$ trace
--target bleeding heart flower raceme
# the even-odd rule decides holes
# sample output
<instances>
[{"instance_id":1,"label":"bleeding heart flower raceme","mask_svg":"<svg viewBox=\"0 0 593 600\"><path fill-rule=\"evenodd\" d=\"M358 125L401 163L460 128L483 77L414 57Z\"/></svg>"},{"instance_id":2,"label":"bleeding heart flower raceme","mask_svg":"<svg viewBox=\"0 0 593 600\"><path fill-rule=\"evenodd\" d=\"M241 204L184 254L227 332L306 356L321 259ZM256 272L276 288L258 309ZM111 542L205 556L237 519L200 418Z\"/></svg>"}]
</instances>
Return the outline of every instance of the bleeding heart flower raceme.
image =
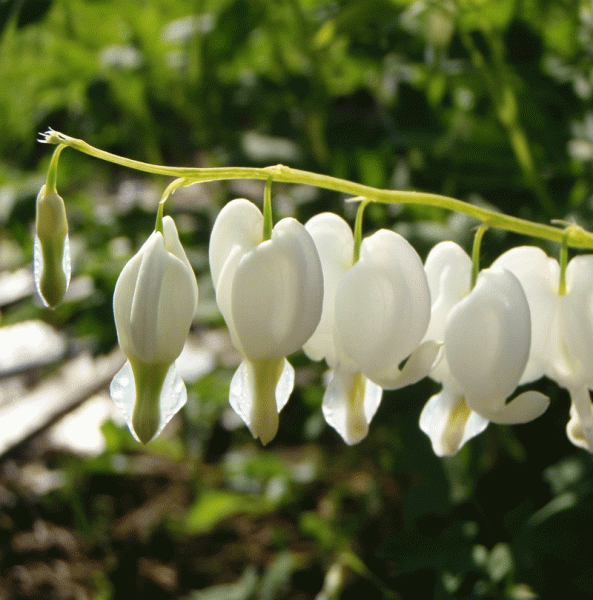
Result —
<instances>
[{"instance_id":1,"label":"bleeding heart flower raceme","mask_svg":"<svg viewBox=\"0 0 593 600\"><path fill-rule=\"evenodd\" d=\"M209 249L210 267L218 305L228 327L233 343L243 359L231 382L229 400L232 407L247 425L254 437L266 444L275 437L278 427L278 413L286 403L294 386L294 370L285 357L300 349L314 331L320 320L323 298L323 280L320 260L311 236L302 225L292 218L283 219L274 226L270 240L263 240L264 218L259 209L247 199L236 199L227 204L218 215L212 230Z\"/></svg>"},{"instance_id":2,"label":"bleeding heart flower raceme","mask_svg":"<svg viewBox=\"0 0 593 600\"><path fill-rule=\"evenodd\" d=\"M348 444L357 443L367 435L369 424L381 402L382 388L395 389L413 383L426 376L438 352L438 345L432 342L419 346L428 324L430 315L430 295L421 259L409 243L393 231L381 230L362 242L359 261L353 262L354 239L349 224L333 213L323 213L312 218L306 225L314 240L322 262L325 292L322 317L319 326L303 349L312 360L325 359L331 370L331 379L324 396L322 408L327 422L334 427ZM399 364L408 357L405 367L400 371Z\"/></svg>"},{"instance_id":3,"label":"bleeding heart flower raceme","mask_svg":"<svg viewBox=\"0 0 593 600\"><path fill-rule=\"evenodd\" d=\"M540 248L525 246L515 248L503 254L493 263L513 272L522 283L531 309L533 340L529 360L521 382L533 381L545 375L569 391L571 399L570 419L567 428L567 434L573 444L593 452L593 409L589 392L593 387L593 255L577 256L570 261L566 269L564 294L560 292L560 265L555 259L548 257Z\"/></svg>"},{"instance_id":4,"label":"bleeding heart flower raceme","mask_svg":"<svg viewBox=\"0 0 593 600\"><path fill-rule=\"evenodd\" d=\"M110 388L111 396L125 416L131 431L141 441L146 443L156 436L175 413L186 403L186 388L176 371L174 362L183 349L197 305L198 288L195 276L179 239L174 221L168 216L162 219L162 232L154 231L135 256L126 264L119 277L114 292L113 303L115 322L120 346L128 360L113 380Z\"/></svg>"},{"instance_id":5,"label":"bleeding heart flower raceme","mask_svg":"<svg viewBox=\"0 0 593 600\"><path fill-rule=\"evenodd\" d=\"M442 391L429 399L420 416L420 427L430 437L435 453L440 456L455 454L465 442L482 432L490 421L498 423L523 423L535 419L545 411L549 403L548 398L537 392L526 391L507 403L506 399L513 393L519 383L529 356L531 340L531 321L529 306L519 280L508 270L497 268L486 269L479 274L475 287L471 289L472 262L465 252L454 242L444 242L434 247L427 258L425 267L432 296L432 315L426 338L445 342L443 355L431 372L431 377L443 385Z\"/></svg>"}]
</instances>

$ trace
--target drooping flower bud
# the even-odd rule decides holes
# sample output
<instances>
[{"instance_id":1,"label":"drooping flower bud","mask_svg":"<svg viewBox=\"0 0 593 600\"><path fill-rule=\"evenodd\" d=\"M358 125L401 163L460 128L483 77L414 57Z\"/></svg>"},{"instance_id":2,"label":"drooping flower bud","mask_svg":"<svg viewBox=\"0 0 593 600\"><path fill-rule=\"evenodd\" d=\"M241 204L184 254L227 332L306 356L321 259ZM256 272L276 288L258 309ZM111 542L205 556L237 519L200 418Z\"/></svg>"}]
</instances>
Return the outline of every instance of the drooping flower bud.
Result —
<instances>
[{"instance_id":1,"label":"drooping flower bud","mask_svg":"<svg viewBox=\"0 0 593 600\"><path fill-rule=\"evenodd\" d=\"M156 436L170 419L186 402L185 386L177 374L174 362L182 351L197 306L198 288L194 273L180 242L174 222L169 216L163 219L163 232L154 231L139 251L124 267L116 284L113 300L114 314L119 343L128 361L113 380L110 389L112 397L124 415L133 434L144 444Z\"/></svg>"},{"instance_id":2,"label":"drooping flower bud","mask_svg":"<svg viewBox=\"0 0 593 600\"><path fill-rule=\"evenodd\" d=\"M34 278L37 291L45 305L54 309L62 300L69 285L71 270L68 233L68 226L64 201L55 190L48 193L45 184L37 195L34 249Z\"/></svg>"}]
</instances>

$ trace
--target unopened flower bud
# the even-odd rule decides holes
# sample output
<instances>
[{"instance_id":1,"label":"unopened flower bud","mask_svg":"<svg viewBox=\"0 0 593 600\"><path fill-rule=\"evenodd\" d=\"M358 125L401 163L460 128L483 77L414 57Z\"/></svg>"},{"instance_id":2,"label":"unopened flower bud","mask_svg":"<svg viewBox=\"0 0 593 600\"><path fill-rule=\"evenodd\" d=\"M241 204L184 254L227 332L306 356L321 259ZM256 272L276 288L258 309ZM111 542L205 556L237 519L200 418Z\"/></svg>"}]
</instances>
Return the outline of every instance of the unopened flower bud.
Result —
<instances>
[{"instance_id":1,"label":"unopened flower bud","mask_svg":"<svg viewBox=\"0 0 593 600\"><path fill-rule=\"evenodd\" d=\"M141 441L146 443L156 436L172 416L186 403L186 389L173 364L182 351L197 306L198 288L194 273L179 240L174 221L166 216L163 220L163 232L154 232L134 257L126 264L116 284L113 301L115 322L120 346L129 360L115 377L110 388L112 397L124 415L132 432Z\"/></svg>"},{"instance_id":2,"label":"unopened flower bud","mask_svg":"<svg viewBox=\"0 0 593 600\"><path fill-rule=\"evenodd\" d=\"M64 201L55 190L48 193L45 184L37 195L34 249L34 277L36 288L44 304L51 308L55 308L62 300L69 285L71 269L68 234L68 226Z\"/></svg>"}]
</instances>

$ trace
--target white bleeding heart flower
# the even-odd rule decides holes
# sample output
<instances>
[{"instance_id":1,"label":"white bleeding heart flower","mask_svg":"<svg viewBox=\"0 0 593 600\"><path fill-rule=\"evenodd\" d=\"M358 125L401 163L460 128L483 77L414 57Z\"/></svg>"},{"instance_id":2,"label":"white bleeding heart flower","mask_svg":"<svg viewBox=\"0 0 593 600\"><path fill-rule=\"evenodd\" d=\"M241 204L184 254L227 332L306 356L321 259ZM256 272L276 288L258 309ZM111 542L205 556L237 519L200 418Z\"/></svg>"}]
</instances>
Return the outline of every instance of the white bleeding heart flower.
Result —
<instances>
[{"instance_id":1,"label":"white bleeding heart flower","mask_svg":"<svg viewBox=\"0 0 593 600\"><path fill-rule=\"evenodd\" d=\"M512 273L503 269L493 268L482 271L479 275L475 287L471 289L472 261L456 243L444 242L434 247L427 258L425 267L432 297L432 313L426 339L442 340L444 344L442 356L433 369L430 376L443 385L442 391L429 399L421 414L420 427L430 437L435 453L440 456L455 454L468 440L482 432L490 421L498 423L523 423L535 419L545 411L549 403L548 398L538 392L526 391L507 403L520 381L528 359L531 341L531 319L528 303L520 283Z\"/></svg>"},{"instance_id":2,"label":"white bleeding heart flower","mask_svg":"<svg viewBox=\"0 0 593 600\"><path fill-rule=\"evenodd\" d=\"M583 255L573 258L567 266L565 277L566 290L562 295L559 291L560 267L556 260L548 257L540 248L525 246L512 249L500 256L494 263L512 271L522 283L531 309L533 339L529 360L522 381L527 382L535 380L544 375L568 390L571 398L570 420L567 426L567 434L572 443L593 453L593 410L589 390L593 389L593 255Z\"/></svg>"},{"instance_id":3,"label":"white bleeding heart flower","mask_svg":"<svg viewBox=\"0 0 593 600\"><path fill-rule=\"evenodd\" d=\"M292 391L294 382L294 370L285 357L299 350L316 329L321 315L323 299L323 278L318 254L310 235L302 225L292 218L283 219L274 226L270 240L263 240L263 215L253 203L244 199L236 199L227 204L218 215L212 230L209 250L210 266L218 305L227 325L233 344L244 359L231 380L229 400L232 407L247 425L253 436L266 444L275 437L278 427L278 413L285 405Z\"/></svg>"},{"instance_id":4,"label":"white bleeding heart flower","mask_svg":"<svg viewBox=\"0 0 593 600\"><path fill-rule=\"evenodd\" d=\"M420 416L420 427L431 439L434 452L439 456L449 456L455 454L468 440L482 432L490 422L467 407L461 387L451 375L445 354L443 351L430 373L431 378L443 385L442 390L428 400ZM452 242L443 242L436 245L429 254L424 265L432 300L431 319L425 336L426 340L444 341L447 318L454 307L467 296L471 288L472 260L460 246Z\"/></svg>"},{"instance_id":5,"label":"white bleeding heart flower","mask_svg":"<svg viewBox=\"0 0 593 600\"><path fill-rule=\"evenodd\" d=\"M430 342L420 346L430 317L430 297L421 259L409 243L393 231L382 230L362 241L359 261L353 262L354 241L351 227L340 217L331 213L323 213L312 218L306 225L314 240L322 263L325 291L322 316L318 327L303 349L312 360L325 359L331 370L331 379L324 395L322 408L326 420L348 444L355 444L367 436L369 424L380 404L383 388L394 389L413 383L426 376L438 352L438 345ZM399 364L407 358L405 366L400 371Z\"/></svg>"},{"instance_id":6,"label":"white bleeding heart flower","mask_svg":"<svg viewBox=\"0 0 593 600\"><path fill-rule=\"evenodd\" d=\"M194 273L180 242L174 221L168 216L162 219L163 232L155 231L124 267L115 286L113 301L114 314L119 344L128 360L115 377L110 387L111 396L126 418L129 427L136 438L145 443L154 438L177 411L185 404L187 396L185 386L176 371L174 363L182 350L196 310L198 298L198 287Z\"/></svg>"},{"instance_id":7,"label":"white bleeding heart flower","mask_svg":"<svg viewBox=\"0 0 593 600\"><path fill-rule=\"evenodd\" d=\"M62 300L70 283L71 269L67 218L63 199L58 195L56 191L48 192L44 184L37 197L34 248L34 278L36 289L44 304L51 308L55 308Z\"/></svg>"}]
</instances>

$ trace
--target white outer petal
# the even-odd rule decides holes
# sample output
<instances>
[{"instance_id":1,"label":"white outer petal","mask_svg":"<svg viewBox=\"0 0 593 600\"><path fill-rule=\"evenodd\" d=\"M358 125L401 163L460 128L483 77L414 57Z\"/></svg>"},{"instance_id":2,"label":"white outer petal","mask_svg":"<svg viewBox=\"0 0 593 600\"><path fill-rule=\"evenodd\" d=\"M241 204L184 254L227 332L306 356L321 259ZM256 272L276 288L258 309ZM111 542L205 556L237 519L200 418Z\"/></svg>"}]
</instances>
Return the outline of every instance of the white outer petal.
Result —
<instances>
[{"instance_id":1,"label":"white outer petal","mask_svg":"<svg viewBox=\"0 0 593 600\"><path fill-rule=\"evenodd\" d=\"M216 218L211 234L209 246L209 261L211 274L216 295L217 304L228 328L233 344L241 354L244 354L240 340L237 335L233 319L231 304L231 293L236 270L242 257L263 241L263 216L259 209L251 202L245 199L235 199L225 205Z\"/></svg>"},{"instance_id":2,"label":"white outer petal","mask_svg":"<svg viewBox=\"0 0 593 600\"><path fill-rule=\"evenodd\" d=\"M170 216L166 216L162 219L164 243L167 251L181 260L186 267L189 273L193 273L193 269L182 245L180 241L177 229L174 221ZM195 308L197 309L199 295L197 281L194 274L192 281L192 285L195 297Z\"/></svg>"},{"instance_id":3,"label":"white outer petal","mask_svg":"<svg viewBox=\"0 0 593 600\"><path fill-rule=\"evenodd\" d=\"M445 328L445 350L451 373L464 391L468 405L478 413L497 413L504 405L505 400L515 389L526 365L530 347L530 312L525 295L517 278L508 271L500 269L489 269L481 272L473 291L451 311Z\"/></svg>"},{"instance_id":4,"label":"white outer petal","mask_svg":"<svg viewBox=\"0 0 593 600\"><path fill-rule=\"evenodd\" d=\"M263 241L263 215L256 205L245 199L235 199L225 205L217 216L211 233L209 247L209 260L211 274L215 290L217 289L222 271L230 255L238 248L241 256L254 248Z\"/></svg>"},{"instance_id":5,"label":"white outer petal","mask_svg":"<svg viewBox=\"0 0 593 600\"><path fill-rule=\"evenodd\" d=\"M566 280L567 294L559 298L562 321L562 347L563 355L558 357L559 364L566 363L566 367L570 367L570 376L564 381L558 382L565 387L572 388L583 386L593 387L593 255L581 255L572 259L568 265L566 273Z\"/></svg>"},{"instance_id":6,"label":"white outer petal","mask_svg":"<svg viewBox=\"0 0 593 600\"><path fill-rule=\"evenodd\" d=\"M472 261L466 252L457 243L446 241L438 244L431 249L425 261L425 270L430 291L433 309L439 302L442 306L441 311L443 315L438 324L430 323L429 330L437 324L440 330L444 333L444 320L452 307L469 293L471 282Z\"/></svg>"},{"instance_id":7,"label":"white outer petal","mask_svg":"<svg viewBox=\"0 0 593 600\"><path fill-rule=\"evenodd\" d=\"M119 276L114 290L113 299L113 310L119 345L126 356L135 355L134 343L132 339L130 318L131 314L131 308L134 296L136 283L143 255L142 251L146 246L151 238L149 238L138 252L126 263Z\"/></svg>"},{"instance_id":8,"label":"white outer petal","mask_svg":"<svg viewBox=\"0 0 593 600\"><path fill-rule=\"evenodd\" d=\"M425 264L425 270L430 291L432 305L429 325L423 341L432 340L443 343L446 320L454 306L470 293L471 285L472 261L465 251L456 243L448 241L439 243L429 252ZM449 370L445 355L443 352L442 357L434 366L430 374L431 378L442 383L448 378Z\"/></svg>"},{"instance_id":9,"label":"white outer petal","mask_svg":"<svg viewBox=\"0 0 593 600\"><path fill-rule=\"evenodd\" d=\"M549 405L549 398L537 391L527 391L518 395L509 402L505 404L502 398L500 402L500 408L491 412L481 403L475 408L486 418L492 422L500 424L522 424L534 420L543 414L547 409ZM467 398L468 405L473 408L471 398Z\"/></svg>"},{"instance_id":10,"label":"white outer petal","mask_svg":"<svg viewBox=\"0 0 593 600\"><path fill-rule=\"evenodd\" d=\"M363 241L359 261L341 278L336 291L335 318L335 343L359 366L359 370L369 377L376 373L384 374L389 369L393 369L394 379L400 376L398 364L418 347L425 333L430 317L430 295L421 259L411 245L403 238L392 231L382 230Z\"/></svg>"},{"instance_id":11,"label":"white outer petal","mask_svg":"<svg viewBox=\"0 0 593 600\"><path fill-rule=\"evenodd\" d=\"M271 240L262 243L241 258L232 281L231 306L232 321L244 355L251 360L286 356L300 349L314 332L320 320L323 298L323 279L321 265L313 240L304 227L294 219L282 219L273 229Z\"/></svg>"},{"instance_id":12,"label":"white outer petal","mask_svg":"<svg viewBox=\"0 0 593 600\"><path fill-rule=\"evenodd\" d=\"M557 356L562 342L562 326L560 322L558 289L560 268L556 260L547 256L542 249L531 246L523 246L511 249L496 259L491 267L506 268L519 279L528 301L531 317L531 342L530 355L520 383L525 383L534 381L544 375L553 376L553 370L551 366L552 356Z\"/></svg>"},{"instance_id":13,"label":"white outer petal","mask_svg":"<svg viewBox=\"0 0 593 600\"><path fill-rule=\"evenodd\" d=\"M323 398L322 409L326 422L336 430L348 445L352 445L361 441L368 433L369 424L376 412L380 403L382 395L382 388L373 383L360 373L348 373L339 371L331 371L332 376Z\"/></svg>"},{"instance_id":14,"label":"white outer petal","mask_svg":"<svg viewBox=\"0 0 593 600\"><path fill-rule=\"evenodd\" d=\"M434 453L438 456L453 456L469 440L485 430L489 421L485 418L469 409L462 394L458 393L454 386L449 386L445 384L441 392L431 397L425 405L420 416L420 428L430 438Z\"/></svg>"},{"instance_id":15,"label":"white outer petal","mask_svg":"<svg viewBox=\"0 0 593 600\"><path fill-rule=\"evenodd\" d=\"M163 235L158 232L153 232L141 249L124 267L116 284L113 300L115 322L121 348L128 357L132 357L146 363L172 363L182 351L195 311L195 276L185 263L165 249Z\"/></svg>"},{"instance_id":16,"label":"white outer petal","mask_svg":"<svg viewBox=\"0 0 593 600\"><path fill-rule=\"evenodd\" d=\"M320 323L311 337L303 348L308 357L313 360L320 360L325 359L330 367L335 368L340 361L337 354L334 339L334 310L336 289L340 278L352 267L353 259L354 240L351 228L345 220L333 213L323 213L315 216L306 223L305 227L312 237L318 252L323 271L324 291L323 308Z\"/></svg>"},{"instance_id":17,"label":"white outer petal","mask_svg":"<svg viewBox=\"0 0 593 600\"><path fill-rule=\"evenodd\" d=\"M399 389L406 386L414 384L427 376L438 359L442 349L442 343L430 340L421 343L408 358L401 370L398 367L392 366L382 373L373 373L371 378L373 382L385 389Z\"/></svg>"}]
</instances>

